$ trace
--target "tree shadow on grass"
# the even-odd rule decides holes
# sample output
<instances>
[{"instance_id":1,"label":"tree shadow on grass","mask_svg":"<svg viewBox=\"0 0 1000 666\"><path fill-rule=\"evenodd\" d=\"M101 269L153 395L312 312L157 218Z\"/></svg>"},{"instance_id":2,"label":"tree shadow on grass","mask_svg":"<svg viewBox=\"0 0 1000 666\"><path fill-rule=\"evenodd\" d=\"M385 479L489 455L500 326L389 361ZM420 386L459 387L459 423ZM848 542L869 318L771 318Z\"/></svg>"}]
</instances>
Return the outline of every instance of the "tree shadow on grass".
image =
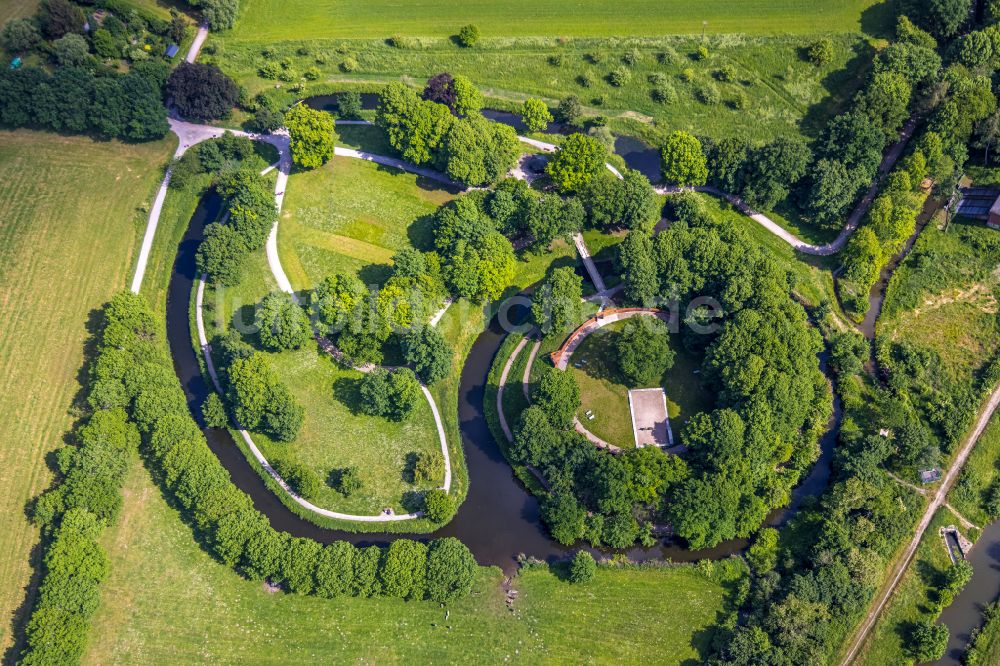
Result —
<instances>
[{"instance_id":1,"label":"tree shadow on grass","mask_svg":"<svg viewBox=\"0 0 1000 666\"><path fill-rule=\"evenodd\" d=\"M382 285L391 277L393 270L392 266L385 264L368 264L359 269L358 276L365 285Z\"/></svg>"},{"instance_id":2,"label":"tree shadow on grass","mask_svg":"<svg viewBox=\"0 0 1000 666\"><path fill-rule=\"evenodd\" d=\"M418 217L407 226L407 237L410 243L414 248L423 252L434 250L434 216L431 214L426 214Z\"/></svg>"},{"instance_id":3,"label":"tree shadow on grass","mask_svg":"<svg viewBox=\"0 0 1000 666\"><path fill-rule=\"evenodd\" d=\"M864 84L867 79L867 74L875 54L874 48L866 41L859 41L854 47L853 55L843 68L831 72L825 76L821 82L822 87L829 93L829 97L811 105L802 118L800 126L804 134L811 138L816 138L821 134L833 117L847 110L855 94Z\"/></svg>"},{"instance_id":4,"label":"tree shadow on grass","mask_svg":"<svg viewBox=\"0 0 1000 666\"><path fill-rule=\"evenodd\" d=\"M353 415L359 415L361 412L360 406L362 401L360 390L362 379L357 377L343 377L336 380L333 384L333 395L336 400L348 408Z\"/></svg>"},{"instance_id":5,"label":"tree shadow on grass","mask_svg":"<svg viewBox=\"0 0 1000 666\"><path fill-rule=\"evenodd\" d=\"M405 457L404 466L401 472L401 479L405 482L411 484L416 484L415 471L419 456L417 452L408 452Z\"/></svg>"}]
</instances>

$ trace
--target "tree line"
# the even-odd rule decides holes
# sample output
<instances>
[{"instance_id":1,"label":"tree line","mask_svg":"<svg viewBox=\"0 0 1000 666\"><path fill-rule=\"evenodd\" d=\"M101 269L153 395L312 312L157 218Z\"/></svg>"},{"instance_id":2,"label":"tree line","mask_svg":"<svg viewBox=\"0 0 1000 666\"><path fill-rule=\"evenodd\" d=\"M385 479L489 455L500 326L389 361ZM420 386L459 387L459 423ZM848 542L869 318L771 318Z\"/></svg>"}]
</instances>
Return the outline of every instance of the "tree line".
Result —
<instances>
[{"instance_id":1,"label":"tree line","mask_svg":"<svg viewBox=\"0 0 1000 666\"><path fill-rule=\"evenodd\" d=\"M476 575L476 562L466 547L453 537L422 543L401 538L387 547L372 546L359 548L343 541L325 545L274 530L248 497L233 484L191 416L161 336L163 325L141 296L121 292L103 308L87 382L88 416L77 430L73 442L56 453L57 484L37 499L32 518L45 531L44 569L38 595L28 626L23 664L78 663L85 646L90 619L99 604L99 585L108 574L108 558L100 542L102 529L115 521L121 509L124 476L137 450L141 451L157 482L170 493L210 553L248 578L282 585L289 592L322 596L378 596L445 601L467 595Z\"/></svg>"}]
</instances>

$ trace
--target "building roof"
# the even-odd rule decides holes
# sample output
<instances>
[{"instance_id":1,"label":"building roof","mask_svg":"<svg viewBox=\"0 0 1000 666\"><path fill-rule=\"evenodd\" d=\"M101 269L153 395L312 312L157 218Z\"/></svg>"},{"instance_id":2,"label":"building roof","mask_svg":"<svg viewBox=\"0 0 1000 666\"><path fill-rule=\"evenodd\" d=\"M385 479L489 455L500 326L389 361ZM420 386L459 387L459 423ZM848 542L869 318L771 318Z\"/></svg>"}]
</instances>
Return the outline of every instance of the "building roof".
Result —
<instances>
[{"instance_id":1,"label":"building roof","mask_svg":"<svg viewBox=\"0 0 1000 666\"><path fill-rule=\"evenodd\" d=\"M1000 195L993 204L989 212L991 217L996 216L1000 216Z\"/></svg>"},{"instance_id":2,"label":"building roof","mask_svg":"<svg viewBox=\"0 0 1000 666\"><path fill-rule=\"evenodd\" d=\"M179 50L179 46L175 44L170 44L166 50L166 55L168 58L172 58L178 54Z\"/></svg>"}]
</instances>

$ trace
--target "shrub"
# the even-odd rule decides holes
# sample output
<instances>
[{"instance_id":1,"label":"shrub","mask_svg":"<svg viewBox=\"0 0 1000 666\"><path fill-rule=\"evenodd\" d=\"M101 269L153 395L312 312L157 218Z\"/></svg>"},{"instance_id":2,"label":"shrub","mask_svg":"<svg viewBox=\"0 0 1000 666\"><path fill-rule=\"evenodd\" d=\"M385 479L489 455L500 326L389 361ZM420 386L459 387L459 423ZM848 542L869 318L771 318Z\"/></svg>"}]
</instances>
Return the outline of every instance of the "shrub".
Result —
<instances>
[{"instance_id":1,"label":"shrub","mask_svg":"<svg viewBox=\"0 0 1000 666\"><path fill-rule=\"evenodd\" d=\"M631 79L631 70L624 66L615 68L608 76L608 79L612 86L621 87L627 84Z\"/></svg>"},{"instance_id":2,"label":"shrub","mask_svg":"<svg viewBox=\"0 0 1000 666\"><path fill-rule=\"evenodd\" d=\"M442 489L433 489L424 494L424 510L427 517L435 523L444 523L451 519L456 510L455 500L446 492Z\"/></svg>"},{"instance_id":3,"label":"shrub","mask_svg":"<svg viewBox=\"0 0 1000 666\"><path fill-rule=\"evenodd\" d=\"M690 68L685 68L680 72L679 77L683 82L689 83L695 81L696 75L694 69Z\"/></svg>"},{"instance_id":4,"label":"shrub","mask_svg":"<svg viewBox=\"0 0 1000 666\"><path fill-rule=\"evenodd\" d=\"M0 42L8 53L24 53L32 50L40 44L41 36L35 22L28 18L21 18L8 21L0 31Z\"/></svg>"},{"instance_id":5,"label":"shrub","mask_svg":"<svg viewBox=\"0 0 1000 666\"><path fill-rule=\"evenodd\" d=\"M407 36L398 34L389 37L386 41L389 46L400 49L414 48L417 44L415 39Z\"/></svg>"},{"instance_id":6,"label":"shrub","mask_svg":"<svg viewBox=\"0 0 1000 666\"><path fill-rule=\"evenodd\" d=\"M709 58L710 54L708 47L706 45L702 45L697 48L696 54L696 58L699 60L706 60Z\"/></svg>"},{"instance_id":7,"label":"shrub","mask_svg":"<svg viewBox=\"0 0 1000 666\"><path fill-rule=\"evenodd\" d=\"M267 62L258 69L258 75L262 78L272 80L278 79L282 72L282 67L276 62L270 61Z\"/></svg>"},{"instance_id":8,"label":"shrub","mask_svg":"<svg viewBox=\"0 0 1000 666\"><path fill-rule=\"evenodd\" d=\"M677 98L677 92L670 84L665 84L654 88L650 92L651 98L655 101L662 104L670 104L676 102Z\"/></svg>"},{"instance_id":9,"label":"shrub","mask_svg":"<svg viewBox=\"0 0 1000 666\"><path fill-rule=\"evenodd\" d=\"M386 551L378 573L382 594L387 596L408 599L420 598L423 596L427 562L428 548L425 544L401 539L391 543Z\"/></svg>"},{"instance_id":10,"label":"shrub","mask_svg":"<svg viewBox=\"0 0 1000 666\"><path fill-rule=\"evenodd\" d=\"M559 102L556 110L555 117L558 121L567 125L576 125L582 114L582 107L578 98L574 95L570 95Z\"/></svg>"},{"instance_id":11,"label":"shrub","mask_svg":"<svg viewBox=\"0 0 1000 666\"><path fill-rule=\"evenodd\" d=\"M559 67L563 66L565 59L563 54L555 54L548 57L547 61L550 65L555 67Z\"/></svg>"},{"instance_id":12,"label":"shrub","mask_svg":"<svg viewBox=\"0 0 1000 666\"><path fill-rule=\"evenodd\" d=\"M721 102L721 94L718 88L713 83L706 83L699 87L696 93L698 100L704 104L712 106L717 105Z\"/></svg>"},{"instance_id":13,"label":"shrub","mask_svg":"<svg viewBox=\"0 0 1000 666\"><path fill-rule=\"evenodd\" d=\"M623 64L629 67L633 66L642 58L641 52L636 49L632 49L624 53L621 59Z\"/></svg>"},{"instance_id":14,"label":"shrub","mask_svg":"<svg viewBox=\"0 0 1000 666\"><path fill-rule=\"evenodd\" d=\"M353 57L346 57L340 64L340 70L346 73L351 73L356 72L359 68L359 64L357 60Z\"/></svg>"},{"instance_id":15,"label":"shrub","mask_svg":"<svg viewBox=\"0 0 1000 666\"><path fill-rule=\"evenodd\" d=\"M718 80L724 82L731 82L736 80L737 74L735 67L729 64L724 65L716 71L715 75Z\"/></svg>"},{"instance_id":16,"label":"shrub","mask_svg":"<svg viewBox=\"0 0 1000 666\"><path fill-rule=\"evenodd\" d=\"M415 457L413 473L415 483L426 483L433 482L443 477L444 471L444 461L441 452L435 449L431 451L418 453Z\"/></svg>"},{"instance_id":17,"label":"shrub","mask_svg":"<svg viewBox=\"0 0 1000 666\"><path fill-rule=\"evenodd\" d=\"M348 467L331 471L331 483L332 487L346 497L352 496L362 489L363 483L356 467Z\"/></svg>"},{"instance_id":18,"label":"shrub","mask_svg":"<svg viewBox=\"0 0 1000 666\"><path fill-rule=\"evenodd\" d=\"M819 67L829 64L832 60L834 55L834 48L832 40L828 38L824 38L813 42L806 48L807 56L810 62Z\"/></svg>"},{"instance_id":19,"label":"shrub","mask_svg":"<svg viewBox=\"0 0 1000 666\"><path fill-rule=\"evenodd\" d=\"M311 66L304 72L303 77L310 81L314 81L320 78L321 74L320 69L316 66Z\"/></svg>"},{"instance_id":20,"label":"shrub","mask_svg":"<svg viewBox=\"0 0 1000 666\"><path fill-rule=\"evenodd\" d=\"M577 584L587 583L595 577L596 573L596 563L592 555L587 551L581 550L576 553L572 559L569 572L569 579L572 583Z\"/></svg>"},{"instance_id":21,"label":"shrub","mask_svg":"<svg viewBox=\"0 0 1000 666\"><path fill-rule=\"evenodd\" d=\"M576 81L581 87L585 88L589 88L593 86L594 80L593 75L589 72L584 72L576 77Z\"/></svg>"},{"instance_id":22,"label":"shrub","mask_svg":"<svg viewBox=\"0 0 1000 666\"><path fill-rule=\"evenodd\" d=\"M460 45L464 47L471 47L477 43L480 37L480 29L474 24L467 24L460 29L457 36L457 40Z\"/></svg>"},{"instance_id":23,"label":"shrub","mask_svg":"<svg viewBox=\"0 0 1000 666\"><path fill-rule=\"evenodd\" d=\"M529 98L523 103L521 111L522 119L527 128L530 132L541 132L545 130L553 118L546 104L542 100L534 98Z\"/></svg>"}]
</instances>

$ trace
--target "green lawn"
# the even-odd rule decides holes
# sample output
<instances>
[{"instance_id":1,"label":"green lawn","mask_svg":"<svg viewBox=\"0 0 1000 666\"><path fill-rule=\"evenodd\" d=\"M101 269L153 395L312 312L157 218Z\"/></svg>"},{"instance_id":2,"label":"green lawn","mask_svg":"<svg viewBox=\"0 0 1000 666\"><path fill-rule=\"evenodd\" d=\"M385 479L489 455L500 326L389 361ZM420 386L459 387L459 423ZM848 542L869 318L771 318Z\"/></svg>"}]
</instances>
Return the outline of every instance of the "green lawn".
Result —
<instances>
[{"instance_id":1,"label":"green lawn","mask_svg":"<svg viewBox=\"0 0 1000 666\"><path fill-rule=\"evenodd\" d=\"M577 415L586 428L602 439L622 448L634 448L634 438L628 396L628 386L618 367L615 347L616 339L626 322L614 322L586 338L575 351L567 370L573 372L581 391L581 406ZM664 374L660 383L666 392L671 430L676 441L684 424L692 415L711 408L713 400L697 379L695 372L700 368L700 361L685 350L678 336L673 334L670 345L676 354L675 365ZM586 417L586 411L593 411L593 420Z\"/></svg>"},{"instance_id":2,"label":"green lawn","mask_svg":"<svg viewBox=\"0 0 1000 666\"><path fill-rule=\"evenodd\" d=\"M447 0L428 0L409 6L385 0L245 0L233 38L257 41L278 41L292 39L384 39L396 34L423 37L449 37L466 23L475 23L486 37L658 36L665 34L735 33L764 34L877 31L890 27L889 5L875 0L833 0L818 4L810 0L709 0L696 4L681 0L621 0L615 3L587 0L575 2L516 0L499 3L486 0L468 0L458 3Z\"/></svg>"},{"instance_id":3,"label":"green lawn","mask_svg":"<svg viewBox=\"0 0 1000 666\"><path fill-rule=\"evenodd\" d=\"M61 445L72 424L80 415L77 401L90 316L113 294L127 286L161 170L176 145L171 139L145 144L131 144L27 131L0 131L0 286L0 408L5 417L5 436L0 449L0 576L0 653L12 645L37 581L31 576L39 564L38 531L26 521L25 503L50 485L52 477L44 457Z\"/></svg>"},{"instance_id":4,"label":"green lawn","mask_svg":"<svg viewBox=\"0 0 1000 666\"><path fill-rule=\"evenodd\" d=\"M212 34L216 55L205 54L200 59L218 64L252 94L265 92L289 103L300 97L348 89L375 91L387 82L402 80L420 88L428 78L442 71L466 75L487 97L487 106L516 110L526 97L539 97L554 107L558 100L573 94L580 98L586 116L604 116L614 132L637 135L654 144L676 128L715 137L740 135L761 141L780 136L815 136L846 103L861 83L875 51L857 32L832 35L834 59L818 68L800 55L815 37L785 35L770 37L738 35L710 36L708 59L695 57L702 40L694 37L658 37L654 39L585 38L581 39L535 38L485 40L472 49L460 49L445 38L422 40L417 48L393 48L382 41L393 32L380 20L377 36L364 39L331 37L318 21L311 24L283 7L282 14L295 19L294 41L279 42L239 26L235 33ZM269 61L287 63L295 80L315 66L320 76L294 91L259 76L259 70ZM607 76L635 54L628 83L612 86ZM668 101L656 101L652 94L655 88L670 89ZM717 98L703 97L704 90L717 90ZM722 69L733 71L732 79L723 81ZM281 21L270 21L271 27L285 31ZM746 102L742 109L735 108L737 98ZM672 30L656 30L657 35L672 34ZM746 26L747 13L739 21Z\"/></svg>"},{"instance_id":5,"label":"green lawn","mask_svg":"<svg viewBox=\"0 0 1000 666\"><path fill-rule=\"evenodd\" d=\"M39 0L0 0L0 25L10 20L33 15L36 12L40 2Z\"/></svg>"},{"instance_id":6,"label":"green lawn","mask_svg":"<svg viewBox=\"0 0 1000 666\"><path fill-rule=\"evenodd\" d=\"M944 526L953 524L961 528L956 518L948 509L942 508L936 514L922 539L916 555L903 576L895 592L862 647L854 663L860 666L894 666L911 665L915 662L906 652L911 624L921 620L937 618L937 614L931 606L936 598L936 591L942 583L941 579L951 562L939 529Z\"/></svg>"},{"instance_id":7,"label":"green lawn","mask_svg":"<svg viewBox=\"0 0 1000 666\"><path fill-rule=\"evenodd\" d=\"M391 269L391 257L398 251L411 245L423 250L432 249L432 215L441 204L451 199L452 195L418 176L353 158L335 158L321 168L294 174L289 180L279 232L279 250L282 263L295 290L311 289L325 277L334 273L355 273L367 284L379 284L387 278Z\"/></svg>"},{"instance_id":8,"label":"green lawn","mask_svg":"<svg viewBox=\"0 0 1000 666\"><path fill-rule=\"evenodd\" d=\"M166 503L141 465L135 465L126 485L126 502L120 521L105 534L105 542L111 557L111 576L102 586L102 602L94 622L83 664L250 663L254 664L373 663L464 663L474 654L478 663L646 662L678 665L702 659L730 583L719 584L721 572L707 577L695 566L630 570L601 569L591 585L573 587L545 569L527 571L513 580L519 595L512 612L505 606L499 570L481 568L471 596L448 605L449 617L438 603L401 601L384 598L331 600L266 591L261 583L245 581L206 554L193 539L190 530ZM667 619L648 631L652 618Z\"/></svg>"}]
</instances>

